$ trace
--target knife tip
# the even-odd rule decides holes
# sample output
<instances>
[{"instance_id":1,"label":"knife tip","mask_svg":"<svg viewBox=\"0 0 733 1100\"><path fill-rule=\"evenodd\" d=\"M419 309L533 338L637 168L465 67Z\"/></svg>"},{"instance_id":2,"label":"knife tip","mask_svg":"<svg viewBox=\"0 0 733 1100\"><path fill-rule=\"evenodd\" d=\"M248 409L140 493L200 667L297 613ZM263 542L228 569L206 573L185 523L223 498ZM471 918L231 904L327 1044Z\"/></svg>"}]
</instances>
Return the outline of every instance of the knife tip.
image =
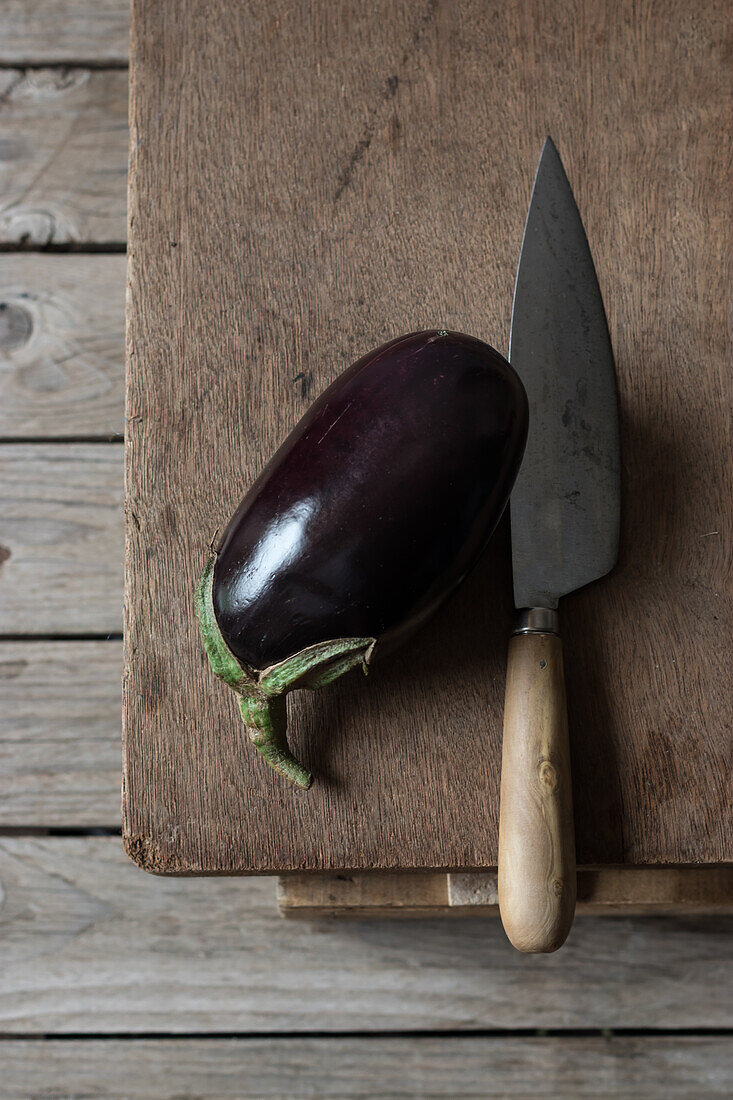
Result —
<instances>
[{"instance_id":1,"label":"knife tip","mask_svg":"<svg viewBox=\"0 0 733 1100\"><path fill-rule=\"evenodd\" d=\"M551 137L546 135L536 170L535 183L542 176L562 184L570 188L562 161L558 151Z\"/></svg>"},{"instance_id":2,"label":"knife tip","mask_svg":"<svg viewBox=\"0 0 733 1100\"><path fill-rule=\"evenodd\" d=\"M541 159L547 154L553 154L558 157L559 157L555 144L551 136L548 134L545 138L542 148Z\"/></svg>"}]
</instances>

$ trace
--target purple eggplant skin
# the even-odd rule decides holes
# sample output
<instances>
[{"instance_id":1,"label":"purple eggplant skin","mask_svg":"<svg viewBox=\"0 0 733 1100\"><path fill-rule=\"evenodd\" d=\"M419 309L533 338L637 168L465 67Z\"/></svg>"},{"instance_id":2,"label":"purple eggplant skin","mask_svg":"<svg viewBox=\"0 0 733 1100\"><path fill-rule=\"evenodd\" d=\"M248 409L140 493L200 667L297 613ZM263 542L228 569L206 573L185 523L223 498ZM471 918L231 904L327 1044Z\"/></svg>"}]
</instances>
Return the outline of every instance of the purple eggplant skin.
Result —
<instances>
[{"instance_id":1,"label":"purple eggplant skin","mask_svg":"<svg viewBox=\"0 0 733 1100\"><path fill-rule=\"evenodd\" d=\"M273 701L295 686L316 686L393 649L425 622L464 579L483 551L505 507L523 455L528 423L527 398L520 379L506 360L489 345L471 336L440 330L404 335L364 356L337 379L309 409L241 501L201 579L199 615L212 666L236 691L253 740L274 766L304 787L311 780L307 773L292 774L284 727L284 708ZM282 712L273 734L272 709Z\"/></svg>"}]
</instances>

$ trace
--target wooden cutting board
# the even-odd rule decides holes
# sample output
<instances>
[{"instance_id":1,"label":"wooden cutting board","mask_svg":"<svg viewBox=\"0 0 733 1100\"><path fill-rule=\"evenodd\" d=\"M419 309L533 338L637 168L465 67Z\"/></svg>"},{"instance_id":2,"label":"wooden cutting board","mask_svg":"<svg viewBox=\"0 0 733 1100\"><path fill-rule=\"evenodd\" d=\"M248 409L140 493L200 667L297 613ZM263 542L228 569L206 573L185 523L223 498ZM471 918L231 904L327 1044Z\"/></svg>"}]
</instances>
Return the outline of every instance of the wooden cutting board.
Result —
<instances>
[{"instance_id":1,"label":"wooden cutting board","mask_svg":"<svg viewBox=\"0 0 733 1100\"><path fill-rule=\"evenodd\" d=\"M294 790L268 769L247 742L231 692L213 679L196 634L192 594L210 542L266 460L319 392L361 353L400 333L434 325L474 333L506 353L513 281L534 170L545 134L552 134L569 173L595 258L617 357L623 448L623 527L620 563L612 576L563 602L579 863L636 865L714 863L733 858L730 796L731 464L729 342L724 287L731 150L724 7L715 0L502 2L254 2L137 0L133 3L129 239L124 837L128 854L147 870L167 873L248 873L340 869L479 869L496 864L502 702L511 595L507 524L463 589L420 635L367 680L355 673L321 693L292 698L292 747L318 778L309 793Z\"/></svg>"}]
</instances>

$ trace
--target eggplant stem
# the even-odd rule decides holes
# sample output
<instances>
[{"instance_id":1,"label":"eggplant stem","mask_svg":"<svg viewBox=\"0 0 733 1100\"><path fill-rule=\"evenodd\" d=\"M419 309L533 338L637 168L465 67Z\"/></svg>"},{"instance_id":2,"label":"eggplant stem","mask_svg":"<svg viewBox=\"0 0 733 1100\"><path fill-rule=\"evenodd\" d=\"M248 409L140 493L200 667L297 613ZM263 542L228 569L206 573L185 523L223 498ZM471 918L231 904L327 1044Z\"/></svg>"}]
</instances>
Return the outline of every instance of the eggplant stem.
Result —
<instances>
[{"instance_id":1,"label":"eggplant stem","mask_svg":"<svg viewBox=\"0 0 733 1100\"><path fill-rule=\"evenodd\" d=\"M255 673L241 665L224 641L217 623L213 605L213 577L216 553L212 552L208 560L196 590L196 611L207 657L216 676L234 690L238 698L240 710L248 730L250 739L259 752L272 767L302 789L309 789L313 777L293 756L288 747L286 734L287 720L285 698L282 684L268 689L258 686Z\"/></svg>"},{"instance_id":2,"label":"eggplant stem","mask_svg":"<svg viewBox=\"0 0 733 1100\"><path fill-rule=\"evenodd\" d=\"M361 666L365 673L376 643L375 638L342 638L315 644L268 668L260 671L245 666L229 649L218 626L213 601L213 582L216 551L212 551L197 586L195 608L206 654L214 674L232 689L238 697L239 707L253 745L273 768L302 789L308 789L312 782L312 774L294 758L287 744L287 719L285 695L295 687L317 688L326 685L354 667Z\"/></svg>"},{"instance_id":3,"label":"eggplant stem","mask_svg":"<svg viewBox=\"0 0 733 1100\"><path fill-rule=\"evenodd\" d=\"M251 695L239 698L240 709L252 743L271 767L303 789L308 789L311 785L313 777L293 756L288 746L286 732L287 721L285 696L268 697Z\"/></svg>"}]
</instances>

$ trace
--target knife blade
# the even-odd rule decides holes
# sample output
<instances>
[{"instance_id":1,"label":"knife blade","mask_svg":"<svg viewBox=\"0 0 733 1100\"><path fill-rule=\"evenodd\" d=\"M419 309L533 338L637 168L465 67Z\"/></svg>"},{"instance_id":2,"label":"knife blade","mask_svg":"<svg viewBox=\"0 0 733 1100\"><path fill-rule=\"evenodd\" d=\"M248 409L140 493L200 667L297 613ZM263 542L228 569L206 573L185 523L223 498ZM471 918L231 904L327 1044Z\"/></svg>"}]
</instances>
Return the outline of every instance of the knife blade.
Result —
<instances>
[{"instance_id":1,"label":"knife blade","mask_svg":"<svg viewBox=\"0 0 733 1100\"><path fill-rule=\"evenodd\" d=\"M543 147L533 187L516 276L510 339L510 360L527 389L530 415L526 454L510 500L513 580L517 620L509 647L503 741L499 849L499 902L503 924L513 945L523 951L552 951L562 945L572 924L575 905L575 852L563 662L557 607L561 597L605 575L617 562L620 524L620 448L614 360L601 293L582 221L556 147L548 136Z\"/></svg>"}]
</instances>

